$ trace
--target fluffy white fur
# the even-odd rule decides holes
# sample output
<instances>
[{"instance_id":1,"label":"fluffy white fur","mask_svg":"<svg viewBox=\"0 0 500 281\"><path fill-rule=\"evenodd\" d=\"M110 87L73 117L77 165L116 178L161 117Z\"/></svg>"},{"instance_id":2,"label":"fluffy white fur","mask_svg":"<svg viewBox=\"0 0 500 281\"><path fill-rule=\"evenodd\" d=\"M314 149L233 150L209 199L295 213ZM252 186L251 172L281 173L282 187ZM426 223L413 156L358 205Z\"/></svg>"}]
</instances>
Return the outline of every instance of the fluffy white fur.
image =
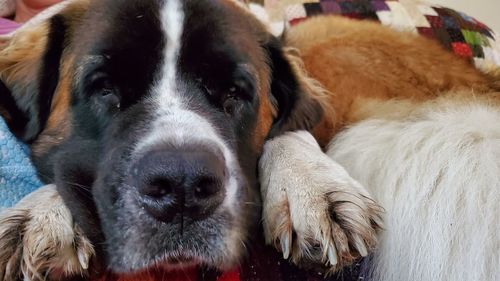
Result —
<instances>
[{"instance_id":1,"label":"fluffy white fur","mask_svg":"<svg viewBox=\"0 0 500 281\"><path fill-rule=\"evenodd\" d=\"M380 225L380 208L374 203L366 189L350 176L345 169L324 154L315 140L308 132L291 132L269 141L265 145L259 168L263 206L263 223L266 241L282 250L284 258L291 256L294 262L305 264L311 261L320 264L329 264L333 270L350 263L359 256L366 256L368 252L376 243L376 232Z\"/></svg>"},{"instance_id":2,"label":"fluffy white fur","mask_svg":"<svg viewBox=\"0 0 500 281\"><path fill-rule=\"evenodd\" d=\"M0 215L0 280L18 280L21 273L25 280L51 280L60 275L85 275L89 265L90 259L94 254L94 249L77 225L73 223L71 214L64 204L54 185L48 185L41 188L22 199L16 206L3 211Z\"/></svg>"},{"instance_id":3,"label":"fluffy white fur","mask_svg":"<svg viewBox=\"0 0 500 281\"><path fill-rule=\"evenodd\" d=\"M385 208L385 231L381 233L379 247L375 255L374 273L376 281L425 281L436 280L445 281L500 280L500 108L477 102L463 103L437 102L422 107L402 119L385 117L361 122L346 130L335 138L328 150L328 155L346 168L351 175L369 189L375 200Z\"/></svg>"}]
</instances>

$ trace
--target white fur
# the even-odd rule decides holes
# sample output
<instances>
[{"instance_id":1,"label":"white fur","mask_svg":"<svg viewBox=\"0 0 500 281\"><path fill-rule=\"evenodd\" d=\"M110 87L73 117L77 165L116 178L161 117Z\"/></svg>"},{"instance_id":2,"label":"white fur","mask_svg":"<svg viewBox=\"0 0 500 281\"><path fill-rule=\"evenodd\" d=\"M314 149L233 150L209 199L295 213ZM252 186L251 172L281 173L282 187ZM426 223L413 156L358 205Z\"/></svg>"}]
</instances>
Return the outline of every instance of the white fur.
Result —
<instances>
[{"instance_id":1,"label":"white fur","mask_svg":"<svg viewBox=\"0 0 500 281\"><path fill-rule=\"evenodd\" d=\"M70 212L63 202L54 185L48 185L40 188L24 198L14 207L5 210L0 213L0 280L16 280L21 271L26 280L52 280L53 275L65 274L69 276L76 275L86 275L91 257L95 254L92 246L78 226L74 223Z\"/></svg>"},{"instance_id":2,"label":"white fur","mask_svg":"<svg viewBox=\"0 0 500 281\"><path fill-rule=\"evenodd\" d=\"M181 3L177 0L167 0L161 11L161 22L166 42L163 60L162 75L155 92L158 99L159 110L163 110L172 106L180 106L181 98L176 93L178 92L176 80L177 76L177 68L184 22L184 16Z\"/></svg>"},{"instance_id":3,"label":"white fur","mask_svg":"<svg viewBox=\"0 0 500 281\"><path fill-rule=\"evenodd\" d=\"M500 280L500 110L496 107L480 104L451 104L439 103L429 105L401 120L373 119L356 124L336 137L328 151L328 155L345 167L350 174L370 190L376 201L386 209L385 230L380 237L380 245L375 257L375 281L427 281L434 280L447 281L487 281Z\"/></svg>"},{"instance_id":4,"label":"white fur","mask_svg":"<svg viewBox=\"0 0 500 281\"><path fill-rule=\"evenodd\" d=\"M263 225L267 244L273 244L283 252L284 259L291 256L294 262L299 263L303 260L311 260L317 263L328 263L334 270L351 263L358 256L366 256L368 251L376 244L376 232L379 225L372 224L372 221L380 222L379 216L380 209L375 205L366 189L348 175L345 169L324 154L315 139L307 131L291 132L266 142L259 166L259 172L263 204ZM316 243L322 246L320 251L313 248ZM293 239L292 231L297 235ZM335 220L331 217L335 213Z\"/></svg>"},{"instance_id":5,"label":"white fur","mask_svg":"<svg viewBox=\"0 0 500 281\"><path fill-rule=\"evenodd\" d=\"M222 205L235 212L240 168L235 155L224 142L212 124L205 118L187 106L191 102L188 97L182 95L177 81L178 77L178 71L177 67L181 45L181 39L183 31L184 17L182 3L178 0L168 0L162 9L161 14L162 27L166 40L163 62L160 78L152 89L153 97L151 102L155 108L155 116L150 131L136 146L135 155L138 156L152 146L159 143L167 143L178 148L191 143L215 145L222 151L229 176L225 179L226 197Z\"/></svg>"}]
</instances>

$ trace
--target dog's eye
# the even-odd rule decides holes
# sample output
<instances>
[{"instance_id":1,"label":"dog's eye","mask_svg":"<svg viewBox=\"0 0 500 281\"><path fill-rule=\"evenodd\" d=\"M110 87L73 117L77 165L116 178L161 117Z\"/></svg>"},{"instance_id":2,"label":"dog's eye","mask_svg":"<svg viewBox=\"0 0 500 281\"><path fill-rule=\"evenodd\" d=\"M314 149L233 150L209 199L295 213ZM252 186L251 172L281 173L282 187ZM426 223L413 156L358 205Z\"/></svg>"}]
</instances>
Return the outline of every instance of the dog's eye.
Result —
<instances>
[{"instance_id":1,"label":"dog's eye","mask_svg":"<svg viewBox=\"0 0 500 281\"><path fill-rule=\"evenodd\" d=\"M106 75L101 73L98 73L93 76L91 90L93 97L98 100L99 103L109 110L119 110L121 106L121 102L118 94L116 89L113 85L111 81Z\"/></svg>"},{"instance_id":2,"label":"dog's eye","mask_svg":"<svg viewBox=\"0 0 500 281\"><path fill-rule=\"evenodd\" d=\"M242 106L241 101L242 96L241 94L241 90L238 86L234 85L228 89L228 91L223 100L222 106L224 111L226 115L230 116L234 116Z\"/></svg>"},{"instance_id":3,"label":"dog's eye","mask_svg":"<svg viewBox=\"0 0 500 281\"><path fill-rule=\"evenodd\" d=\"M205 81L201 78L195 80L198 85L208 99L210 101L216 106L221 108L224 113L228 116L235 116L250 102L252 102L254 94L254 88L253 83L249 79L237 78L228 86L219 85Z\"/></svg>"},{"instance_id":4,"label":"dog's eye","mask_svg":"<svg viewBox=\"0 0 500 281\"><path fill-rule=\"evenodd\" d=\"M103 104L104 103L108 108L113 109L120 109L121 105L120 99L113 89L107 88L106 88L101 91L101 96L100 98Z\"/></svg>"}]
</instances>

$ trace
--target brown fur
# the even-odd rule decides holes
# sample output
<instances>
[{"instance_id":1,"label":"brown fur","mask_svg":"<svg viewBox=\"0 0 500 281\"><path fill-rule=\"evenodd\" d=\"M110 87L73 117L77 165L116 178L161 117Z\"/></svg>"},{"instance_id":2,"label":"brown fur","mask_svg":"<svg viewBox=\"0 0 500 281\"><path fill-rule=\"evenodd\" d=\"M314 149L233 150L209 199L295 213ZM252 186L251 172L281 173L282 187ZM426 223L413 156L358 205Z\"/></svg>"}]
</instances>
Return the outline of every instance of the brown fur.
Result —
<instances>
[{"instance_id":1,"label":"brown fur","mask_svg":"<svg viewBox=\"0 0 500 281\"><path fill-rule=\"evenodd\" d=\"M299 50L308 74L321 82L330 93L328 103L334 110L327 111L322 121L314 130L314 134L323 146L329 142L334 134L344 126L360 119L355 113L354 105L363 104L365 99L372 99L386 100L396 98L423 101L437 97L442 92L462 88L474 89L478 93L491 91L492 85L491 79L479 71L471 64L441 47L437 42L411 33L395 32L390 29L368 21L356 21L332 16L330 17L319 17L308 20L291 29L286 35L287 43Z\"/></svg>"},{"instance_id":2,"label":"brown fur","mask_svg":"<svg viewBox=\"0 0 500 281\"><path fill-rule=\"evenodd\" d=\"M15 87L27 87L30 82L36 80L40 67L40 63L45 52L50 26L48 21L43 21L41 24L23 28L14 34L12 38L4 41L0 47L0 79L10 88ZM59 144L69 135L70 129L68 110L70 101L70 89L73 77L73 57L72 50L68 48L65 51L61 60L60 75L60 79L54 95L50 113L46 126L31 147L34 155L39 156L47 152L54 146ZM83 14L86 10L89 0L74 1L63 9L59 14L65 18L68 26L68 36L74 32L74 28L81 19ZM3 113L0 107L0 113L2 117L8 117L8 112Z\"/></svg>"},{"instance_id":3,"label":"brown fur","mask_svg":"<svg viewBox=\"0 0 500 281\"><path fill-rule=\"evenodd\" d=\"M51 111L45 128L41 134L37 139L32 146L32 151L35 156L39 156L45 154L53 147L61 143L65 138L69 136L71 126L68 119L70 118L68 110L70 105L71 98L70 94L72 79L73 76L71 70L73 59L66 59L61 67L60 81L55 92Z\"/></svg>"},{"instance_id":4,"label":"brown fur","mask_svg":"<svg viewBox=\"0 0 500 281\"><path fill-rule=\"evenodd\" d=\"M48 23L46 22L27 31L18 34L6 43L4 43L0 52L0 77L4 83L9 85L20 84L24 84L31 80L32 78L37 76L36 72L47 43L48 27Z\"/></svg>"}]
</instances>

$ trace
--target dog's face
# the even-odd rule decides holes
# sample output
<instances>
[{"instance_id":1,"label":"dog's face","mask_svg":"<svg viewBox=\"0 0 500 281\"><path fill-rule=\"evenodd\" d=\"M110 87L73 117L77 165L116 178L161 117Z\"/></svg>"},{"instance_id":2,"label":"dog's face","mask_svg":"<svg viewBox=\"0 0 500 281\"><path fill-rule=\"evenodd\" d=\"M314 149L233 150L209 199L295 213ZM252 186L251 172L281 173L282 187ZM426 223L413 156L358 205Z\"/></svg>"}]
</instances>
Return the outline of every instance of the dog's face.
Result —
<instances>
[{"instance_id":1,"label":"dog's face","mask_svg":"<svg viewBox=\"0 0 500 281\"><path fill-rule=\"evenodd\" d=\"M130 272L158 265L170 267L201 264L222 269L234 266L242 255L249 229L259 215L256 164L266 137L290 129L307 129L318 120L321 111L317 103L307 95L295 68L289 62L280 45L248 11L231 0L182 0L146 1L142 0L104 1L100 0L87 5L86 1L79 1L51 19L45 26L47 31L41 40L44 47L36 61L35 85L22 81L28 72L19 63L17 71L3 70L2 77L17 105L17 111L5 115L13 121L18 114L27 120L23 123L10 122L11 128L27 140L34 140L35 159L42 175L53 173L58 189L77 221L98 246L103 244L108 266L117 272ZM26 91L37 88L37 95L26 104Z\"/></svg>"}]
</instances>

